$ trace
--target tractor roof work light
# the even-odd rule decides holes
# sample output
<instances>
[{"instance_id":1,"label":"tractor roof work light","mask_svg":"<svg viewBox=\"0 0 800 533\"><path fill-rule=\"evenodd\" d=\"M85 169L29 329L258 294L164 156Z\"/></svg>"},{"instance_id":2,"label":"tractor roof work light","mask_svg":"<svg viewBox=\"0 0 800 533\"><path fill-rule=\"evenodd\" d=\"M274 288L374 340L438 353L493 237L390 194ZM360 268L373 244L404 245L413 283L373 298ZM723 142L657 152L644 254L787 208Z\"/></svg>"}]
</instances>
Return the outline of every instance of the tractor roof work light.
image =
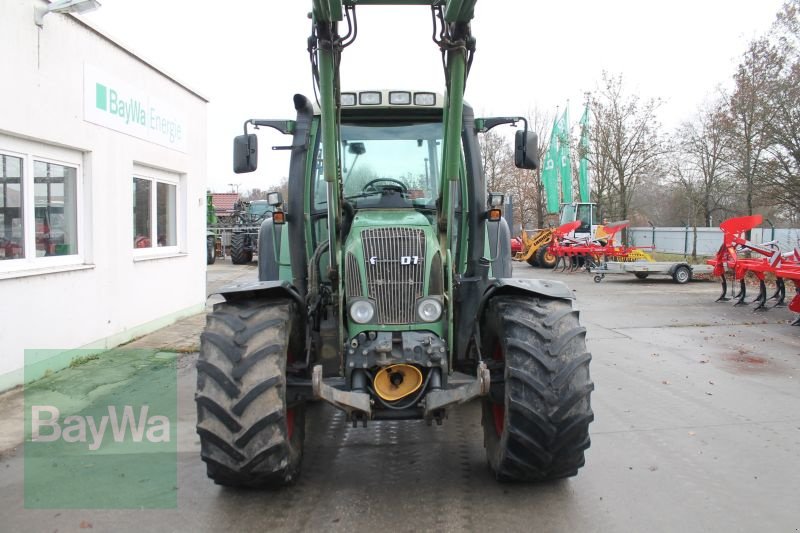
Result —
<instances>
[{"instance_id":1,"label":"tractor roof work light","mask_svg":"<svg viewBox=\"0 0 800 533\"><path fill-rule=\"evenodd\" d=\"M356 93L341 93L341 106L356 106Z\"/></svg>"},{"instance_id":2,"label":"tractor roof work light","mask_svg":"<svg viewBox=\"0 0 800 533\"><path fill-rule=\"evenodd\" d=\"M436 106L436 94L427 92L418 92L414 94L414 104L418 106Z\"/></svg>"},{"instance_id":3,"label":"tractor roof work light","mask_svg":"<svg viewBox=\"0 0 800 533\"><path fill-rule=\"evenodd\" d=\"M394 91L389 93L389 103L392 105L411 105L411 93L406 91Z\"/></svg>"},{"instance_id":4,"label":"tractor roof work light","mask_svg":"<svg viewBox=\"0 0 800 533\"><path fill-rule=\"evenodd\" d=\"M382 96L381 92L373 91L365 91L359 93L359 104L364 105L380 105L382 102Z\"/></svg>"},{"instance_id":5,"label":"tractor roof work light","mask_svg":"<svg viewBox=\"0 0 800 533\"><path fill-rule=\"evenodd\" d=\"M495 192L489 192L488 195L488 203L489 207L499 208L503 206L504 202L504 194Z\"/></svg>"},{"instance_id":6,"label":"tractor roof work light","mask_svg":"<svg viewBox=\"0 0 800 533\"><path fill-rule=\"evenodd\" d=\"M95 0L59 0L50 4L45 7L35 6L34 17L36 25L43 27L43 20L46 15L50 13L72 13L81 14L98 9L101 5L99 1Z\"/></svg>"}]
</instances>

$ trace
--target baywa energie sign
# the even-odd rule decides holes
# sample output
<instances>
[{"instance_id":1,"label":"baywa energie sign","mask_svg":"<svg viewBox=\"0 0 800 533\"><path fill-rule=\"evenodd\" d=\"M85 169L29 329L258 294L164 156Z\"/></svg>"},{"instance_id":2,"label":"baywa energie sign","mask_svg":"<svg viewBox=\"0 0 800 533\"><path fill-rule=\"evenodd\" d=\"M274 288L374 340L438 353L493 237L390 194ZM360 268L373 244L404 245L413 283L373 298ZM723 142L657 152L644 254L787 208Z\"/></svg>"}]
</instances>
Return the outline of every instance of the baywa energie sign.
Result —
<instances>
[{"instance_id":1,"label":"baywa energie sign","mask_svg":"<svg viewBox=\"0 0 800 533\"><path fill-rule=\"evenodd\" d=\"M84 64L84 120L170 148L184 152L188 150L187 125L184 115L173 105L168 104L157 97L116 78L89 64Z\"/></svg>"}]
</instances>

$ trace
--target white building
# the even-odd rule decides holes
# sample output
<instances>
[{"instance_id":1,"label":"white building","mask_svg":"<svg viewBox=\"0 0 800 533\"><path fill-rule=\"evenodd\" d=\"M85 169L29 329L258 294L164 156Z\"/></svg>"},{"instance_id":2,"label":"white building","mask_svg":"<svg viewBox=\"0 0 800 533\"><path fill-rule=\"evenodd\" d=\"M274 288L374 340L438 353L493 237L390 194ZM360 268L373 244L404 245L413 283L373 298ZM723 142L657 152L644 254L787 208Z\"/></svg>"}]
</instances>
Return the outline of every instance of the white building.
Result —
<instances>
[{"instance_id":1,"label":"white building","mask_svg":"<svg viewBox=\"0 0 800 533\"><path fill-rule=\"evenodd\" d=\"M205 294L206 99L70 14L48 13L41 27L34 22L34 8L49 5L41 0L0 0L0 231L0 391L22 382L25 349L64 350L46 365L51 371L65 367L73 356L67 350L81 348L110 348L204 309Z\"/></svg>"}]
</instances>

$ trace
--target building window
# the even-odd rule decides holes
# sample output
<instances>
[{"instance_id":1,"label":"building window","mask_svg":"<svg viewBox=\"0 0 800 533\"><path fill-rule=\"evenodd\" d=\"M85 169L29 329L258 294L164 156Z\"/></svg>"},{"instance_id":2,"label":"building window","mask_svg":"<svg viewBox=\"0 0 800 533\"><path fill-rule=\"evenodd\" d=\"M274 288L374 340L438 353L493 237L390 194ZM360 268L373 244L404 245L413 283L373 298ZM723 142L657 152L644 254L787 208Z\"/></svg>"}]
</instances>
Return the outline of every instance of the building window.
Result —
<instances>
[{"instance_id":1,"label":"building window","mask_svg":"<svg viewBox=\"0 0 800 533\"><path fill-rule=\"evenodd\" d=\"M7 260L24 258L23 186L23 158L0 154L0 260Z\"/></svg>"},{"instance_id":2,"label":"building window","mask_svg":"<svg viewBox=\"0 0 800 533\"><path fill-rule=\"evenodd\" d=\"M12 137L0 135L0 274L54 266L82 264L81 222L82 186L81 162L83 155L79 152L57 147L50 147L41 143L32 143Z\"/></svg>"},{"instance_id":3,"label":"building window","mask_svg":"<svg viewBox=\"0 0 800 533\"><path fill-rule=\"evenodd\" d=\"M41 161L34 161L34 193L36 257L71 255L77 254L78 243L77 234L77 169L63 165Z\"/></svg>"},{"instance_id":4,"label":"building window","mask_svg":"<svg viewBox=\"0 0 800 533\"><path fill-rule=\"evenodd\" d=\"M177 213L178 205L177 198L178 184L159 178L140 176L133 176L133 247L137 249L146 249L158 247L166 247L177 248L178 244L177 231Z\"/></svg>"},{"instance_id":5,"label":"building window","mask_svg":"<svg viewBox=\"0 0 800 533\"><path fill-rule=\"evenodd\" d=\"M133 243L135 248L150 248L152 245L151 235L152 236L151 226L152 212L151 202L152 194L152 181L148 179L134 177L133 182L133 220L134 226Z\"/></svg>"},{"instance_id":6,"label":"building window","mask_svg":"<svg viewBox=\"0 0 800 533\"><path fill-rule=\"evenodd\" d=\"M177 246L176 225L176 193L177 187L173 184L159 182L157 185L157 224L158 246Z\"/></svg>"}]
</instances>

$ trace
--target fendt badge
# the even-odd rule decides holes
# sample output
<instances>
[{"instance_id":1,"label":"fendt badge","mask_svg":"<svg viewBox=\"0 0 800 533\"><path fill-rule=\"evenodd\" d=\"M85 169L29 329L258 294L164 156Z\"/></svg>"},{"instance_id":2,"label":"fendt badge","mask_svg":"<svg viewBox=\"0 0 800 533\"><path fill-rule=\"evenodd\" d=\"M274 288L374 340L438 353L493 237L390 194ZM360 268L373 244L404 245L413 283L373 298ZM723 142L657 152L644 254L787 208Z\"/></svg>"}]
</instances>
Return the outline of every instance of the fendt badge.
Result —
<instances>
[{"instance_id":1,"label":"fendt badge","mask_svg":"<svg viewBox=\"0 0 800 533\"><path fill-rule=\"evenodd\" d=\"M401 256L399 261L401 265L418 265L420 262L420 256ZM379 260L376 255L369 258L369 262L371 265L375 265L379 262L396 262L393 260Z\"/></svg>"}]
</instances>

